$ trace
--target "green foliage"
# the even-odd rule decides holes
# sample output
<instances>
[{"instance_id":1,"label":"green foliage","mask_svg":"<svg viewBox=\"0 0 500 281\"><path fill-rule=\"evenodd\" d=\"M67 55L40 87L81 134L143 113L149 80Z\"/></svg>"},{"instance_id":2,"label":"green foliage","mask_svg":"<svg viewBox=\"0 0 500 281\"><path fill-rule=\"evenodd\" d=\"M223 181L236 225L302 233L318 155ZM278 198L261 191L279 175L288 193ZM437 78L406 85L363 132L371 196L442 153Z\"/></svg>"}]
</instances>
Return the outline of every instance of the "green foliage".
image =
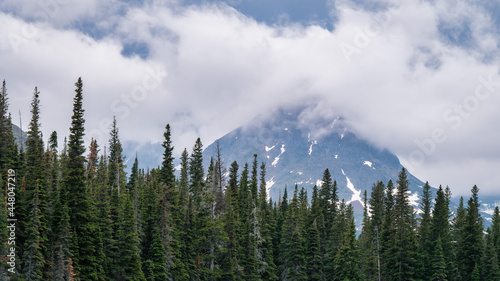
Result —
<instances>
[{"instance_id":1,"label":"green foliage","mask_svg":"<svg viewBox=\"0 0 500 281\"><path fill-rule=\"evenodd\" d=\"M137 229L136 219L132 202L131 196L125 193L121 197L121 206L122 210L118 219L117 247L118 251L117 260L116 259L117 270L115 278L118 280L126 280L141 281L146 280L142 271L140 255L140 242ZM153 264L153 272L155 268Z\"/></svg>"},{"instance_id":2,"label":"green foliage","mask_svg":"<svg viewBox=\"0 0 500 281\"><path fill-rule=\"evenodd\" d=\"M483 239L483 228L482 219L479 213L479 203L478 194L479 190L476 185L471 189L472 195L470 199L468 200L464 224L462 228L462 234L459 241L457 258L460 271L460 274L464 280L472 280L474 277L473 271L477 268L480 263L484 248Z\"/></svg>"},{"instance_id":3,"label":"green foliage","mask_svg":"<svg viewBox=\"0 0 500 281\"><path fill-rule=\"evenodd\" d=\"M123 156L122 154L123 150L119 136L119 131L117 125L116 118L114 115L113 119L112 128L110 134L109 145L109 149L110 153L108 159L108 185L113 189L117 189L119 194L121 192L120 189L122 189L126 186L125 181L125 175L124 168L125 168Z\"/></svg>"},{"instance_id":4,"label":"green foliage","mask_svg":"<svg viewBox=\"0 0 500 281\"><path fill-rule=\"evenodd\" d=\"M73 230L73 241L71 252L74 256L73 260L78 280L97 280L102 279L103 273L102 265L103 263L102 242L100 229L97 220L96 212L87 187L85 181L85 159L83 155L85 149L83 145L84 127L84 120L83 115L84 111L82 101L83 99L82 82L80 77L76 84L76 93L73 106L73 112L68 147L68 157L66 161L66 172L63 183L63 187L65 193L62 198L66 198L69 207L70 225Z\"/></svg>"},{"instance_id":5,"label":"green foliage","mask_svg":"<svg viewBox=\"0 0 500 281\"><path fill-rule=\"evenodd\" d=\"M324 170L321 188L315 185L309 195L303 187L295 185L293 195L289 199L287 187L276 205L268 195L266 184L266 167L263 162L258 173L257 155L253 155L252 165L244 164L241 173L237 161L231 164L227 183L220 147L216 150L206 175L203 166L201 139L197 139L190 156L185 148L180 158L181 170L176 180L170 125L165 125L163 166L143 172L136 157L126 185L122 149L115 117L110 135L109 156L101 155L96 140L91 140L87 158L83 144L84 130L82 80L77 79L69 139L58 156L57 132L52 132L45 152L41 133L39 91L35 88L25 153L17 153L13 138L5 82L0 91L0 177L5 182L6 169L15 167L18 180L19 201L16 207L20 226L17 246L20 257L18 265L22 275L13 276L12 280L272 280L500 280L499 258L500 252L500 210L495 208L491 227L485 236L479 209L478 188L474 186L466 208L462 199L454 217L450 209L451 189L437 188L435 201L428 183L422 189L419 219L409 200L408 176L405 169L401 170L395 188L392 181L374 183L370 194L364 193L364 210L361 234L357 239L352 206L338 199L336 182L328 169ZM7 211L3 207L0 211L0 220L7 220ZM0 280L6 279L4 261L0 270ZM0 239L7 240L9 234L4 228L0 233ZM6 203L5 193L1 193L0 202ZM0 254L6 254L6 245L2 245Z\"/></svg>"},{"instance_id":6,"label":"green foliage","mask_svg":"<svg viewBox=\"0 0 500 281\"><path fill-rule=\"evenodd\" d=\"M9 103L8 102L8 96L5 79L0 90L0 173L4 179L7 174L7 170L13 168L16 156L17 151L15 144L12 128L12 124L8 110Z\"/></svg>"},{"instance_id":7,"label":"green foliage","mask_svg":"<svg viewBox=\"0 0 500 281\"><path fill-rule=\"evenodd\" d=\"M174 161L173 153L174 147L172 146L171 135L171 131L170 124L167 124L165 128L164 137L164 141L162 144L163 149L164 147L163 160L160 173L160 182L166 185L171 188L174 188L175 184L175 177L174 173L175 171L173 160Z\"/></svg>"},{"instance_id":8,"label":"green foliage","mask_svg":"<svg viewBox=\"0 0 500 281\"><path fill-rule=\"evenodd\" d=\"M336 256L334 260L334 270L335 274L333 280L338 280L340 281L345 280L360 281L362 280L358 262L360 257L359 254L358 242L356 239L356 232L352 208L348 207L344 215L346 227L342 236L339 249Z\"/></svg>"},{"instance_id":9,"label":"green foliage","mask_svg":"<svg viewBox=\"0 0 500 281\"><path fill-rule=\"evenodd\" d=\"M305 257L306 255L306 271L308 280L315 280L319 281L325 279L322 271L323 267L322 257L321 253L319 233L317 226L316 220L314 220L312 225L309 229L307 240L306 252Z\"/></svg>"}]
</instances>

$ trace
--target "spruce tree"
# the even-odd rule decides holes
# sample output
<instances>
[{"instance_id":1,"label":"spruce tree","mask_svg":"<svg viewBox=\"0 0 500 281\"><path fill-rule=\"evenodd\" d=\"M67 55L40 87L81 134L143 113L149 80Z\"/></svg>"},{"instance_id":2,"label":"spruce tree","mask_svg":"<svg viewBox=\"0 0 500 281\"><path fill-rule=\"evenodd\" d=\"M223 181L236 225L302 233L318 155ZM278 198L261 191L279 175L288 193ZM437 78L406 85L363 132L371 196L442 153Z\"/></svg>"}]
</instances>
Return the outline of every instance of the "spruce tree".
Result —
<instances>
[{"instance_id":1,"label":"spruce tree","mask_svg":"<svg viewBox=\"0 0 500 281\"><path fill-rule=\"evenodd\" d=\"M389 180L387 184L385 197L384 202L384 218L382 226L380 241L381 256L382 266L381 270L384 277L389 276L390 272L390 266L395 263L394 258L390 250L394 247L394 224L392 208L394 207L393 184L392 180Z\"/></svg>"},{"instance_id":2,"label":"spruce tree","mask_svg":"<svg viewBox=\"0 0 500 281\"><path fill-rule=\"evenodd\" d=\"M416 273L415 271L416 263L415 259L416 253L416 239L414 231L415 224L413 207L410 204L408 196L409 190L409 183L406 170L403 168L399 175L397 183L397 190L394 203L394 206L391 213L393 220L393 237L394 241L391 248L387 249L387 252L392 259L392 261L388 259L386 265L387 273L387 278L397 280L409 280L413 279Z\"/></svg>"},{"instance_id":3,"label":"spruce tree","mask_svg":"<svg viewBox=\"0 0 500 281\"><path fill-rule=\"evenodd\" d=\"M450 218L449 202L446 195L441 186L440 186L436 193L436 198L434 208L432 213L431 230L430 242L432 248L436 249L438 247L436 244L439 239L442 253L445 260L446 272L446 276L451 280L457 280L458 270L456 266L456 255L453 247ZM430 260L440 260L440 257L433 256ZM434 255L441 254L431 251ZM434 267L432 270L436 270Z\"/></svg>"},{"instance_id":4,"label":"spruce tree","mask_svg":"<svg viewBox=\"0 0 500 281\"><path fill-rule=\"evenodd\" d=\"M306 266L307 276L308 280L315 280L319 281L324 280L324 276L322 271L323 265L321 252L320 245L319 232L317 226L316 220L314 220L313 223L309 229L307 240L306 253Z\"/></svg>"},{"instance_id":5,"label":"spruce tree","mask_svg":"<svg viewBox=\"0 0 500 281\"><path fill-rule=\"evenodd\" d=\"M119 227L117 237L118 260L116 261L118 268L116 279L119 280L144 281L146 280L143 273L140 255L140 242L137 230L137 224L131 197L128 193L124 193L120 198L122 211L120 212L119 223Z\"/></svg>"},{"instance_id":6,"label":"spruce tree","mask_svg":"<svg viewBox=\"0 0 500 281\"><path fill-rule=\"evenodd\" d=\"M431 188L428 182L426 182L422 189L421 199L420 206L421 214L419 227L418 232L418 247L417 266L419 269L417 272L421 279L431 275L432 275L431 263L430 263L432 255L433 243L431 239L431 221L432 199L433 201Z\"/></svg>"},{"instance_id":7,"label":"spruce tree","mask_svg":"<svg viewBox=\"0 0 500 281\"><path fill-rule=\"evenodd\" d=\"M103 264L102 241L100 238L100 230L97 221L96 212L88 189L85 183L85 159L83 155L85 149L83 144L84 128L84 118L82 81L80 77L75 85L76 87L73 108L73 112L68 147L68 156L66 162L66 172L63 184L64 192L68 203L71 229L73 229L73 245L71 251L76 273L75 279L80 280L99 280L103 278L102 262Z\"/></svg>"},{"instance_id":8,"label":"spruce tree","mask_svg":"<svg viewBox=\"0 0 500 281\"><path fill-rule=\"evenodd\" d=\"M46 247L47 233L47 221L45 215L47 211L47 201L46 190L47 186L46 177L47 172L44 168L44 146L40 129L40 125L39 116L40 112L39 103L39 93L36 87L35 88L32 102L31 119L29 126L28 136L26 141L25 170L25 188L20 191L21 215L26 219L21 219L21 237L17 242L30 244L30 251L23 253L23 260L31 262L29 267L33 268L33 260L41 259L38 263L42 266L46 263L47 251ZM38 210L37 218L33 218L32 216L35 205ZM36 274L31 273L27 274L27 278L35 278L29 280L36 280ZM36 240L37 247L33 247L33 240ZM38 220L36 223L30 223L33 219ZM31 226L23 224L28 221ZM37 233L37 237L33 237L33 233ZM35 200L35 189L37 194ZM36 204L32 201L37 200ZM43 268L38 269L42 272ZM32 228L37 227L37 229Z\"/></svg>"},{"instance_id":9,"label":"spruce tree","mask_svg":"<svg viewBox=\"0 0 500 281\"><path fill-rule=\"evenodd\" d=\"M264 161L260 167L260 182L258 215L261 238L260 246L257 250L261 255L258 268L263 280L278 280L276 264L275 263L273 253L273 235L274 219L272 209L267 200L267 193L265 176L266 174L266 167Z\"/></svg>"},{"instance_id":10,"label":"spruce tree","mask_svg":"<svg viewBox=\"0 0 500 281\"><path fill-rule=\"evenodd\" d=\"M42 234L40 230L43 216L41 212L40 205L38 186L36 186L33 195L32 205L30 209L29 217L29 221L26 228L27 237L26 238L23 261L23 275L25 280L42 280L45 260L42 253L42 247L44 247L45 240L42 238Z\"/></svg>"},{"instance_id":11,"label":"spruce tree","mask_svg":"<svg viewBox=\"0 0 500 281\"><path fill-rule=\"evenodd\" d=\"M257 154L252 155L254 156L252 167L251 177L250 186L250 191L254 200L257 205L258 203L259 196L258 193L258 169Z\"/></svg>"},{"instance_id":12,"label":"spruce tree","mask_svg":"<svg viewBox=\"0 0 500 281\"><path fill-rule=\"evenodd\" d=\"M160 195L158 191L157 184L153 182L146 183L140 178L138 178L138 189L141 189L140 199L141 205L140 209L141 219L141 247L142 269L147 280L167 280L165 257L165 251L160 234L159 218L160 214L159 207L159 199Z\"/></svg>"},{"instance_id":13,"label":"spruce tree","mask_svg":"<svg viewBox=\"0 0 500 281\"><path fill-rule=\"evenodd\" d=\"M375 240L373 230L371 226L371 221L368 212L368 198L367 192L365 189L363 200L363 215L362 230L359 238L359 242L361 251L361 256L360 258L362 273L367 279L372 280L377 273L376 252L374 245Z\"/></svg>"},{"instance_id":14,"label":"spruce tree","mask_svg":"<svg viewBox=\"0 0 500 281\"><path fill-rule=\"evenodd\" d=\"M226 200L226 209L224 229L227 236L227 245L225 254L220 262L222 269L222 278L226 280L240 280L242 277L239 268L238 258L240 257L240 248L238 236L240 235L239 208L238 172L238 165L236 161L231 164L228 185L225 196Z\"/></svg>"},{"instance_id":15,"label":"spruce tree","mask_svg":"<svg viewBox=\"0 0 500 281\"><path fill-rule=\"evenodd\" d=\"M171 134L171 129L170 124L165 125L164 140L162 146L164 149L163 156L163 160L161 168L161 178L160 182L168 186L173 189L175 185L175 173L173 152L174 148L172 145Z\"/></svg>"},{"instance_id":16,"label":"spruce tree","mask_svg":"<svg viewBox=\"0 0 500 281\"><path fill-rule=\"evenodd\" d=\"M9 106L7 89L5 80L4 80L0 89L0 175L5 179L8 169L15 168L12 166L15 162L16 150L12 128L12 125L9 113L8 112L8 106Z\"/></svg>"},{"instance_id":17,"label":"spruce tree","mask_svg":"<svg viewBox=\"0 0 500 281\"><path fill-rule=\"evenodd\" d=\"M110 154L108 160L108 184L112 190L117 190L118 194L120 194L122 189L126 187L125 180L125 175L124 168L125 170L124 158L122 154L123 150L121 142L119 138L119 132L115 115L113 119L112 127L110 132L109 147Z\"/></svg>"},{"instance_id":18,"label":"spruce tree","mask_svg":"<svg viewBox=\"0 0 500 281\"><path fill-rule=\"evenodd\" d=\"M337 203L338 203L337 189L336 182L332 182L331 173L330 175L329 169L326 169L323 174L322 182L320 192L319 190L319 195L321 199L321 208L325 222L325 232L320 234L323 241L325 241L329 238L332 226L335 219Z\"/></svg>"},{"instance_id":19,"label":"spruce tree","mask_svg":"<svg viewBox=\"0 0 500 281\"><path fill-rule=\"evenodd\" d=\"M485 237L485 242L484 253L481 262L481 267L482 271L481 273L483 280L489 280L496 281L500 280L500 275L499 262L497 254L496 249L493 242L493 237L491 228L487 228L487 233Z\"/></svg>"},{"instance_id":20,"label":"spruce tree","mask_svg":"<svg viewBox=\"0 0 500 281\"><path fill-rule=\"evenodd\" d=\"M449 280L448 277L446 267L446 263L444 255L442 246L441 239L439 236L437 240L435 243L435 248L434 248L431 256L432 258L430 262L431 267L430 271L431 275L427 275L424 277L431 277L430 281L442 281Z\"/></svg>"},{"instance_id":21,"label":"spruce tree","mask_svg":"<svg viewBox=\"0 0 500 281\"><path fill-rule=\"evenodd\" d=\"M198 204L200 203L203 190L204 186L203 177L204 179L203 158L202 154L203 146L201 141L199 137L195 143L194 148L193 146L193 151L190 157L189 164L190 186L189 184L190 191L193 196L196 203Z\"/></svg>"},{"instance_id":22,"label":"spruce tree","mask_svg":"<svg viewBox=\"0 0 500 281\"><path fill-rule=\"evenodd\" d=\"M480 264L481 258L483 254L484 245L483 242L483 227L481 215L479 213L479 203L478 194L479 190L476 185L471 189L472 195L467 204L465 220L463 227L462 235L459 246L457 257L461 276L463 280L472 280L474 276L473 271L478 269L477 268Z\"/></svg>"},{"instance_id":23,"label":"spruce tree","mask_svg":"<svg viewBox=\"0 0 500 281\"><path fill-rule=\"evenodd\" d=\"M52 255L51 259L53 280L60 281L70 280L74 277L72 257L73 256L70 251L71 245L71 238L72 236L70 226L70 219L68 211L67 201L65 195L61 193L61 188L57 193L51 223L52 232L54 243Z\"/></svg>"},{"instance_id":24,"label":"spruce tree","mask_svg":"<svg viewBox=\"0 0 500 281\"><path fill-rule=\"evenodd\" d=\"M491 232L491 238L493 246L497 254L497 257L500 257L500 211L498 206L495 206L495 207L492 219Z\"/></svg>"},{"instance_id":25,"label":"spruce tree","mask_svg":"<svg viewBox=\"0 0 500 281\"><path fill-rule=\"evenodd\" d=\"M361 281L362 279L359 267L359 255L358 242L356 239L356 230L355 226L352 206L348 205L344 219L346 224L346 228L342 236L337 255L334 261L334 268L335 274L333 280L337 280L341 281L346 280L357 281Z\"/></svg>"},{"instance_id":26,"label":"spruce tree","mask_svg":"<svg viewBox=\"0 0 500 281\"><path fill-rule=\"evenodd\" d=\"M196 266L193 278L207 278L212 273L209 268L210 260L210 232L212 227L210 218L212 202L212 199L206 188L204 179L203 158L202 154L203 146L199 137L196 141L189 159L189 187L191 199L191 213L192 219L189 226L188 234L192 236L193 242L193 246L194 255L191 255L192 261Z\"/></svg>"},{"instance_id":27,"label":"spruce tree","mask_svg":"<svg viewBox=\"0 0 500 281\"><path fill-rule=\"evenodd\" d=\"M300 227L300 218L299 214L297 192L295 192L291 202L286 211L280 248L281 261L281 280L307 280L305 249L305 241L302 233L303 231Z\"/></svg>"}]
</instances>

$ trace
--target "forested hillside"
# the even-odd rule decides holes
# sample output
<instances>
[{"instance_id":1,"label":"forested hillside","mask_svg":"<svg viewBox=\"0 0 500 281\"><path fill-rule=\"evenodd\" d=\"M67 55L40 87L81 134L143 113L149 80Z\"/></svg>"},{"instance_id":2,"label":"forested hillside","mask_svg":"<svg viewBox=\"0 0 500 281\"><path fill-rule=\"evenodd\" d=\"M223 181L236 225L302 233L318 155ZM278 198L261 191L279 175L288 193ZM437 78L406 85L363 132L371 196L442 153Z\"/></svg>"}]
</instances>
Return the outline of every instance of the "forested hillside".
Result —
<instances>
[{"instance_id":1,"label":"forested hillside","mask_svg":"<svg viewBox=\"0 0 500 281\"><path fill-rule=\"evenodd\" d=\"M357 237L352 207L338 196L337 183L328 169L324 168L321 186L315 186L309 195L300 185L286 190L278 202L270 201L266 187L266 165L257 162L257 155L243 163L234 162L225 168L221 163L221 153L214 154L206 174L203 165L203 144L199 138L190 151L183 149L180 176L175 175L171 126L165 125L163 164L157 169L143 169L136 158L128 178L124 171L124 157L117 121L113 121L108 144L84 144L85 122L83 83L80 78L76 83L70 131L63 144L58 144L58 134L65 135L69 132L51 132L47 145L43 142L39 113L40 92L35 88L31 105L31 118L25 147L21 151L15 142L8 107L8 95L5 81L0 90L0 172L4 189L0 196L6 207L0 209L0 219L7 227L0 228L1 255L0 280L301 280L500 280L500 219L499 208L495 208L492 226L485 231L479 211L479 189L474 185L470 199L462 199L456 213L450 212L451 189L441 187L434 193L429 184L423 186L418 214L410 204L408 173L403 167L396 182L374 182L370 194L365 192L363 201L365 208L361 234ZM106 155L99 149L105 145L107 149Z\"/></svg>"}]
</instances>

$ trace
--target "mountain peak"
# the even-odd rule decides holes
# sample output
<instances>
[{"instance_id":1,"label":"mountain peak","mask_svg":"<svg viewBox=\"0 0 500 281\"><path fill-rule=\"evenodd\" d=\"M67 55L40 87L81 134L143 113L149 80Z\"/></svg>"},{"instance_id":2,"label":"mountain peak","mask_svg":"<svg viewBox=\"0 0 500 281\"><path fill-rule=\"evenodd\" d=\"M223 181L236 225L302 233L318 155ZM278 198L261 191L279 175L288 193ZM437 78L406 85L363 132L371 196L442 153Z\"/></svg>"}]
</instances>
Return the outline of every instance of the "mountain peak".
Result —
<instances>
[{"instance_id":1,"label":"mountain peak","mask_svg":"<svg viewBox=\"0 0 500 281\"><path fill-rule=\"evenodd\" d=\"M337 181L340 198L344 198L348 203L357 202L363 204L361 197L364 190L371 189L372 185L378 181L386 183L390 179L396 179L399 173L403 167L397 157L387 150L378 148L359 138L349 130L342 117L327 109L316 105L306 105L297 107L283 107L257 117L248 124L233 131L219 139L222 156L225 163L236 161L241 164L252 161L254 153L258 155L258 162L266 163L268 195L276 201L282 189L286 186L295 186L303 187L311 194L313 185L321 185L322 174L327 167L330 171L333 179ZM418 193L423 182L410 174L410 187L414 198L418 198ZM214 150L214 143L206 148L204 157L207 167Z\"/></svg>"}]
</instances>

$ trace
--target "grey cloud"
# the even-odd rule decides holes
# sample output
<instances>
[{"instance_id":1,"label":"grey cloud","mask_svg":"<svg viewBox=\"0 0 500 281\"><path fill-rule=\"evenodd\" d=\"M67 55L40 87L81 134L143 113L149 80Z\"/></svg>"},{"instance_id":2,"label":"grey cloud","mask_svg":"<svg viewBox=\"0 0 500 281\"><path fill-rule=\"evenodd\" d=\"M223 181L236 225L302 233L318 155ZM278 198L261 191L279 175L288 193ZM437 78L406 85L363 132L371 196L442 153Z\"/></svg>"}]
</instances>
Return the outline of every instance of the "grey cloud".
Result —
<instances>
[{"instance_id":1,"label":"grey cloud","mask_svg":"<svg viewBox=\"0 0 500 281\"><path fill-rule=\"evenodd\" d=\"M500 177L492 171L488 179L485 170L493 171L500 164L498 143L500 136L493 128L500 117L498 111L500 88L495 84L482 88L491 91L489 96L474 94L482 78L499 81L496 55L487 64L473 52L445 44L441 39L438 28L439 20L447 12L442 0L433 5L421 1L403 4L383 22L373 20L387 11L366 11L347 6L337 6L338 20L333 32L318 26L287 25L269 26L248 18L227 6L175 7L152 4L129 9L124 14L116 13L106 22L104 18L101 26L112 26L116 32L98 39L86 36L76 29L62 29L56 25L37 25L39 33L22 45L18 53L9 47L1 54L0 76L7 80L13 111L21 110L27 119L33 86L40 87L42 103L42 128L46 136L56 128L62 135L68 132L73 86L79 75L83 77L88 137L94 132L103 134L100 143L106 143L108 132L106 124L116 114L122 139L139 142L161 141L165 123L172 123L175 148L179 154L184 147L190 148L199 135L206 145L233 129L246 123L259 114L264 114L284 104L319 103L301 117L305 127L342 116L355 133L380 147L387 147L401 157L415 175L436 185L449 184L459 193L467 194L474 183L487 192L493 192ZM120 52L134 38L148 46L148 55L142 58L138 56L124 57ZM0 13L0 21L11 23L10 28L0 27L1 34L22 31L25 21ZM490 50L497 37L478 28L471 28L473 36L487 40L478 50ZM473 27L485 26L480 9L470 9L476 15ZM165 74L158 80L152 79L151 69L163 69ZM455 104L469 109L467 119L456 109ZM447 137L445 141L435 135L435 129L442 129ZM354 52L347 57L341 46L352 46ZM427 140L434 141L434 149L418 145ZM423 160L415 163L415 155L423 155ZM321 137L322 127L312 127ZM463 5L457 13L467 10L469 6Z\"/></svg>"}]
</instances>

